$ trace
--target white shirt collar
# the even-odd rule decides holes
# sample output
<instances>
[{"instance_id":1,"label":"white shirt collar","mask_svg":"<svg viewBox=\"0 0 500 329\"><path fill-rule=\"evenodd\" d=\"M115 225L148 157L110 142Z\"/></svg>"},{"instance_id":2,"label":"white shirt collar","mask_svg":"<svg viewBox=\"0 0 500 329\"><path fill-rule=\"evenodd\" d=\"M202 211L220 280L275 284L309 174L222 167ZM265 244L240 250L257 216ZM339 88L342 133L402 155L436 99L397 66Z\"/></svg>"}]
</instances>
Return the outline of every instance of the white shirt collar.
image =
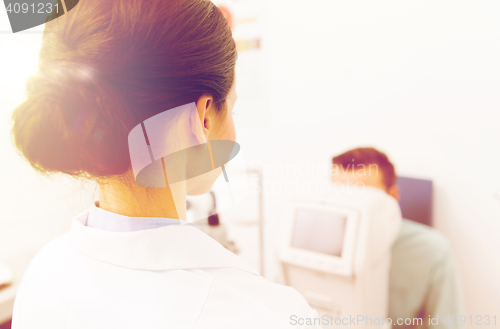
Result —
<instances>
[{"instance_id":1,"label":"white shirt collar","mask_svg":"<svg viewBox=\"0 0 500 329\"><path fill-rule=\"evenodd\" d=\"M74 217L69 235L70 245L80 253L99 261L122 267L134 269L161 271L165 270L221 268L232 268L242 270L256 275L260 275L256 270L242 259L225 248L216 241L192 225L170 225L158 228L129 232L110 232L86 226L89 214L89 209Z\"/></svg>"},{"instance_id":2,"label":"white shirt collar","mask_svg":"<svg viewBox=\"0 0 500 329\"><path fill-rule=\"evenodd\" d=\"M86 226L98 229L115 232L129 232L163 227L169 225L177 225L186 224L186 221L182 221L177 219L148 217L130 217L107 211L97 206L97 201L91 208L87 219Z\"/></svg>"}]
</instances>

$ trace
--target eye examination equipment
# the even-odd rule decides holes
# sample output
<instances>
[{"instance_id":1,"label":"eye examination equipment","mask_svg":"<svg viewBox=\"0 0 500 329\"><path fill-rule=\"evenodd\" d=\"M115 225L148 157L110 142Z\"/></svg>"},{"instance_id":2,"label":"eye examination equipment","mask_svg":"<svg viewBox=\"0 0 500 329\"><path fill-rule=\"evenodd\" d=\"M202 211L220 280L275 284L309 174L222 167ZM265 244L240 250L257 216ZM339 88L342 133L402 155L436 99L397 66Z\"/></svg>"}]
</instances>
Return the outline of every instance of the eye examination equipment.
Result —
<instances>
[{"instance_id":1,"label":"eye examination equipment","mask_svg":"<svg viewBox=\"0 0 500 329\"><path fill-rule=\"evenodd\" d=\"M231 207L231 200L225 196L226 190L224 181L216 182L210 193L193 196L187 196L188 205L187 214L187 221L192 223L223 245L227 247L225 241L235 240L234 250L232 247L227 248L236 253L257 269L262 276L266 275L265 265L264 226L265 226L264 209L263 180L262 168L256 167L244 168L246 169L232 170L231 175L234 181L239 181L243 178L248 181L248 192L238 203L238 207ZM209 225L208 221L216 222L215 216L209 214L218 214L219 226ZM195 222L192 218L202 219ZM216 203L212 202L215 197Z\"/></svg>"},{"instance_id":2,"label":"eye examination equipment","mask_svg":"<svg viewBox=\"0 0 500 329\"><path fill-rule=\"evenodd\" d=\"M363 316L367 322L359 322L357 327L370 328L384 328L380 323L374 324L373 319L387 317L389 268L391 257L391 246L398 232L401 219L400 208L395 200L383 192L366 186L362 192L337 193L319 203L312 202L295 204L285 229L286 237L280 250L279 256L284 284L294 287L303 295L311 306L318 311L320 316L326 315L332 319ZM343 323L343 327L350 326Z\"/></svg>"},{"instance_id":3,"label":"eye examination equipment","mask_svg":"<svg viewBox=\"0 0 500 329\"><path fill-rule=\"evenodd\" d=\"M227 229L225 225L221 225L216 206L216 197L214 192L210 191L209 193L201 196L196 199L192 198L188 198L187 205L187 217L188 221L191 221L201 230L218 242L227 249L234 253L238 253L238 250L234 242L228 239ZM201 218L206 215L206 220L202 220L192 221L190 218Z\"/></svg>"}]
</instances>

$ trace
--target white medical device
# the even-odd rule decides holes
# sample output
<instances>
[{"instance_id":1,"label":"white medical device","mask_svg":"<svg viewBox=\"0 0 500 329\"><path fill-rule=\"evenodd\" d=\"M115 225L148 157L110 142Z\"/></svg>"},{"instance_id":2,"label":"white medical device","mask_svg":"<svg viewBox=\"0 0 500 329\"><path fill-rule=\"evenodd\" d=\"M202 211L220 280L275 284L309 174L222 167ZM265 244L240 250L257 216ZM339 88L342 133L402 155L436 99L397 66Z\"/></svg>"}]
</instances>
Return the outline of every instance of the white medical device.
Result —
<instances>
[{"instance_id":1,"label":"white medical device","mask_svg":"<svg viewBox=\"0 0 500 329\"><path fill-rule=\"evenodd\" d=\"M287 237L279 256L282 267L284 283L293 287L299 291L313 308L317 310L325 328L329 325L347 328L390 328L387 318L389 269L391 256L391 247L398 233L401 220L401 212L396 201L382 191L374 188L364 187L362 191L346 193L335 193L320 203L306 203L296 204L293 208L292 219L286 227Z\"/></svg>"},{"instance_id":2,"label":"white medical device","mask_svg":"<svg viewBox=\"0 0 500 329\"><path fill-rule=\"evenodd\" d=\"M349 276L353 274L353 256L357 227L358 229L358 212L348 208L330 205L306 204L298 204L295 208L293 227L292 232L289 237L288 248L283 249L281 253L281 259L287 263L309 268L327 273L343 275Z\"/></svg>"}]
</instances>

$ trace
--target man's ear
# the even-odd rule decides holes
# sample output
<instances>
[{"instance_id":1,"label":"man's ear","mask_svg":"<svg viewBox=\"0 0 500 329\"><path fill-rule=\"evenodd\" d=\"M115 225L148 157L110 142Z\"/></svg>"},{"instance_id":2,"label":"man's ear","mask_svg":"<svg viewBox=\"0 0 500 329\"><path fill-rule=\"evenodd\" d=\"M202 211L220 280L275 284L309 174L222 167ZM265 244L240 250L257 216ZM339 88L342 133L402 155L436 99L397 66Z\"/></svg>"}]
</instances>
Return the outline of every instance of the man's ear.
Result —
<instances>
[{"instance_id":1,"label":"man's ear","mask_svg":"<svg viewBox=\"0 0 500 329\"><path fill-rule=\"evenodd\" d=\"M400 196L400 190L399 186L395 185L393 185L388 189L387 193L393 197L399 202Z\"/></svg>"}]
</instances>

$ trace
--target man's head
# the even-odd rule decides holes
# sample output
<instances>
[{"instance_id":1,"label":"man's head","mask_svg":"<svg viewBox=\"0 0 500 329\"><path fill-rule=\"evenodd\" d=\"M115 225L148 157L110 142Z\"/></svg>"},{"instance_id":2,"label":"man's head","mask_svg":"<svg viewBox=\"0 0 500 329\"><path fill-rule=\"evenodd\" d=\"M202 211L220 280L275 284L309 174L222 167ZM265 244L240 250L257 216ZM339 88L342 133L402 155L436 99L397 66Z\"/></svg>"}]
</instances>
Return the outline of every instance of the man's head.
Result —
<instances>
[{"instance_id":1,"label":"man's head","mask_svg":"<svg viewBox=\"0 0 500 329\"><path fill-rule=\"evenodd\" d=\"M385 154L371 147L357 148L343 153L337 156L333 157L332 162L333 166L332 171L332 181L348 184L352 184L361 183L365 185L382 189L397 200L399 200L399 189L396 184L396 174L394 166Z\"/></svg>"}]
</instances>

